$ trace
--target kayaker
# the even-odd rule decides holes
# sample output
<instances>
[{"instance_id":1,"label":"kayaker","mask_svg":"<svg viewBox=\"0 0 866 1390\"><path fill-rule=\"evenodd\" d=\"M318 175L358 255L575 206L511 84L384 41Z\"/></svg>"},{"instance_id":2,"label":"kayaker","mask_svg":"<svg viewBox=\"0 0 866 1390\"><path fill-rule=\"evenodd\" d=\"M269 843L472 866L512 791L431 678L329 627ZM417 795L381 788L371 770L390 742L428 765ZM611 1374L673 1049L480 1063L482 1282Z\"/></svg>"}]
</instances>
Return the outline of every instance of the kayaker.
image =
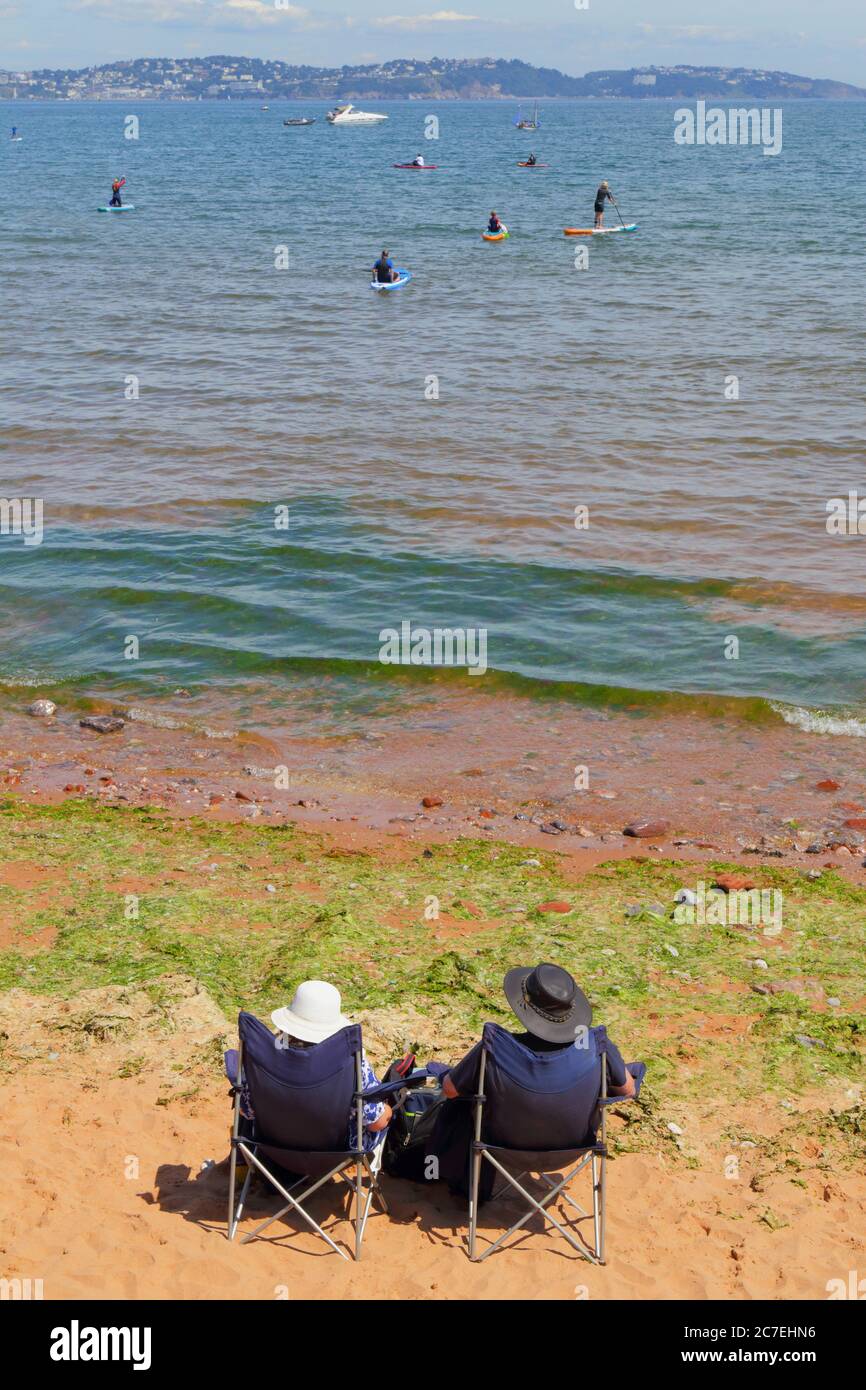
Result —
<instances>
[{"instance_id":1,"label":"kayaker","mask_svg":"<svg viewBox=\"0 0 866 1390\"><path fill-rule=\"evenodd\" d=\"M412 162L413 167L423 168L425 165L424 157L418 154Z\"/></svg>"},{"instance_id":2,"label":"kayaker","mask_svg":"<svg viewBox=\"0 0 866 1390\"><path fill-rule=\"evenodd\" d=\"M603 180L597 190L594 209L595 215L595 227L602 227L603 221L606 200L613 202L613 196L610 191L608 182Z\"/></svg>"},{"instance_id":3,"label":"kayaker","mask_svg":"<svg viewBox=\"0 0 866 1390\"><path fill-rule=\"evenodd\" d=\"M493 210L490 215L488 226L488 234L497 234L504 230L503 226L497 212Z\"/></svg>"},{"instance_id":4,"label":"kayaker","mask_svg":"<svg viewBox=\"0 0 866 1390\"><path fill-rule=\"evenodd\" d=\"M383 249L379 260L374 264L373 272L378 283L392 283L398 279L398 275L387 249Z\"/></svg>"},{"instance_id":5,"label":"kayaker","mask_svg":"<svg viewBox=\"0 0 866 1390\"><path fill-rule=\"evenodd\" d=\"M530 153L526 162L528 167L534 166L537 162L536 156L532 153Z\"/></svg>"},{"instance_id":6,"label":"kayaker","mask_svg":"<svg viewBox=\"0 0 866 1390\"><path fill-rule=\"evenodd\" d=\"M109 206L122 206L122 200L120 194L120 190L125 184L126 180L124 178L119 180L115 179L112 184L112 195Z\"/></svg>"}]
</instances>

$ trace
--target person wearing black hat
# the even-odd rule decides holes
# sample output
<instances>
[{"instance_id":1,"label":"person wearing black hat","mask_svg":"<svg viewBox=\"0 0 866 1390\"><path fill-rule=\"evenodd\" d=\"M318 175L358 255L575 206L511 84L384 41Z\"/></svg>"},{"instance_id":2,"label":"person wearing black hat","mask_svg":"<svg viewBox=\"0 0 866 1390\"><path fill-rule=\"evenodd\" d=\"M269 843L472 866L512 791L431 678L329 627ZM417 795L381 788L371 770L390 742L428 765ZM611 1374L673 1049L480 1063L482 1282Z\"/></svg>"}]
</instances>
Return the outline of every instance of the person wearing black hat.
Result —
<instances>
[{"instance_id":1,"label":"person wearing black hat","mask_svg":"<svg viewBox=\"0 0 866 1390\"><path fill-rule=\"evenodd\" d=\"M527 1030L513 1035L530 1052L544 1053L581 1045L592 1023L592 1006L569 972L554 964L542 963L534 967L516 967L508 972L503 983L504 993L513 1012ZM443 1079L443 1094L448 1100L472 1093L477 1073L481 1045L479 1042ZM608 1093L628 1098L635 1094L635 1082L616 1047L607 1038L605 1050L607 1057Z\"/></svg>"}]
</instances>

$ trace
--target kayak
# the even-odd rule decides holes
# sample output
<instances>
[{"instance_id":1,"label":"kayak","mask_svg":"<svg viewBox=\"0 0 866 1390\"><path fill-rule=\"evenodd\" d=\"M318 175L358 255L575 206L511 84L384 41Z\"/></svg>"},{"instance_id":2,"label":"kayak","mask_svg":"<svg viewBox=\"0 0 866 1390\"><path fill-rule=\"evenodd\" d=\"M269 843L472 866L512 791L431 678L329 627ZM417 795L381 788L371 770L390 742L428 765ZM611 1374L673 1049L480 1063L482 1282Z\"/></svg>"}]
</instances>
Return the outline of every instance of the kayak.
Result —
<instances>
[{"instance_id":1,"label":"kayak","mask_svg":"<svg viewBox=\"0 0 866 1390\"><path fill-rule=\"evenodd\" d=\"M397 270L398 280L391 282L380 282L376 280L372 280L370 285L371 289L379 291L385 291L394 290L402 287L408 283L412 278L412 274L404 268L394 268Z\"/></svg>"},{"instance_id":2,"label":"kayak","mask_svg":"<svg viewBox=\"0 0 866 1390\"><path fill-rule=\"evenodd\" d=\"M486 232L481 234L483 240L490 242L499 242L509 237L509 230L503 225L502 230L497 233L492 233Z\"/></svg>"},{"instance_id":3,"label":"kayak","mask_svg":"<svg viewBox=\"0 0 866 1390\"><path fill-rule=\"evenodd\" d=\"M638 224L633 223L609 228L564 228L564 235L569 236L601 236L634 231L638 229Z\"/></svg>"},{"instance_id":4,"label":"kayak","mask_svg":"<svg viewBox=\"0 0 866 1390\"><path fill-rule=\"evenodd\" d=\"M98 207L97 210L101 212L107 212L114 213L135 210L135 205L125 204L126 205L117 206L107 205Z\"/></svg>"},{"instance_id":5,"label":"kayak","mask_svg":"<svg viewBox=\"0 0 866 1390\"><path fill-rule=\"evenodd\" d=\"M549 164L536 161L535 165L525 161L521 162L519 160L516 167L527 168L547 168L551 166Z\"/></svg>"},{"instance_id":6,"label":"kayak","mask_svg":"<svg viewBox=\"0 0 866 1390\"><path fill-rule=\"evenodd\" d=\"M427 170L435 170L439 166L426 164L424 165L418 165L411 163L402 163L400 164L394 164L392 167L396 169L401 169L422 171Z\"/></svg>"}]
</instances>

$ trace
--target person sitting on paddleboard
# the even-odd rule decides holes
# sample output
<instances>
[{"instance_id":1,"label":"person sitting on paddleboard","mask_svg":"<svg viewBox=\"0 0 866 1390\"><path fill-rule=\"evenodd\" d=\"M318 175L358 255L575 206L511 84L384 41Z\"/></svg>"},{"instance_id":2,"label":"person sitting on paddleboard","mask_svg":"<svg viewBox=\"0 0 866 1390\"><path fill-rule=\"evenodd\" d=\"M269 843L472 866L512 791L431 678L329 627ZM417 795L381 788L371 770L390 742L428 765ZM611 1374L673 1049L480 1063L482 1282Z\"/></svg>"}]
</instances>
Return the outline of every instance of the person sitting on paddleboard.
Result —
<instances>
[{"instance_id":1,"label":"person sitting on paddleboard","mask_svg":"<svg viewBox=\"0 0 866 1390\"><path fill-rule=\"evenodd\" d=\"M124 178L120 180L115 179L112 184L112 195L109 206L122 206L122 200L120 194L120 190L125 184L126 180Z\"/></svg>"},{"instance_id":2,"label":"person sitting on paddleboard","mask_svg":"<svg viewBox=\"0 0 866 1390\"><path fill-rule=\"evenodd\" d=\"M528 166L534 166L537 162L536 156L532 153L530 153L526 162Z\"/></svg>"},{"instance_id":3,"label":"person sitting on paddleboard","mask_svg":"<svg viewBox=\"0 0 866 1390\"><path fill-rule=\"evenodd\" d=\"M373 272L378 283L392 283L398 279L398 275L389 256L388 249L383 249L380 258L375 264L373 268Z\"/></svg>"},{"instance_id":4,"label":"person sitting on paddleboard","mask_svg":"<svg viewBox=\"0 0 866 1390\"><path fill-rule=\"evenodd\" d=\"M491 212L488 227L488 234L496 234L502 232L504 228L495 210Z\"/></svg>"},{"instance_id":5,"label":"person sitting on paddleboard","mask_svg":"<svg viewBox=\"0 0 866 1390\"><path fill-rule=\"evenodd\" d=\"M419 155L412 161L413 167L424 167L425 162L423 156Z\"/></svg>"},{"instance_id":6,"label":"person sitting on paddleboard","mask_svg":"<svg viewBox=\"0 0 866 1390\"><path fill-rule=\"evenodd\" d=\"M607 181L603 181L600 185L596 194L594 210L595 214L595 227L601 227L603 224L603 219L606 201L613 201L613 197L610 191L609 186Z\"/></svg>"}]
</instances>

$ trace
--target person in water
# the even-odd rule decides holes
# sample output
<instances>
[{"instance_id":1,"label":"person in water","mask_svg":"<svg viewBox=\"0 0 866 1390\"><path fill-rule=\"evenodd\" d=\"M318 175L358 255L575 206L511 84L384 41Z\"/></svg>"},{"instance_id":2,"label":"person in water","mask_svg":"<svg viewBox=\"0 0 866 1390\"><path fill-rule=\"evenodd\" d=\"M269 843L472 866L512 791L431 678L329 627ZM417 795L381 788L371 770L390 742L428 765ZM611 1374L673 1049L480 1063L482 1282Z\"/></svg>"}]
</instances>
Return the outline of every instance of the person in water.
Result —
<instances>
[{"instance_id":1,"label":"person in water","mask_svg":"<svg viewBox=\"0 0 866 1390\"><path fill-rule=\"evenodd\" d=\"M413 166L416 167L423 168L425 165L424 157L418 154L412 162Z\"/></svg>"},{"instance_id":2,"label":"person in water","mask_svg":"<svg viewBox=\"0 0 866 1390\"><path fill-rule=\"evenodd\" d=\"M594 210L595 214L595 227L602 227L605 207L605 202L609 201L613 202L613 196L610 191L609 186L607 181L602 181L598 189L596 194Z\"/></svg>"},{"instance_id":3,"label":"person in water","mask_svg":"<svg viewBox=\"0 0 866 1390\"><path fill-rule=\"evenodd\" d=\"M497 234L505 230L498 214L495 210L491 210L490 217L487 230L489 234Z\"/></svg>"},{"instance_id":4,"label":"person in water","mask_svg":"<svg viewBox=\"0 0 866 1390\"><path fill-rule=\"evenodd\" d=\"M373 271L375 278L378 283L393 283L398 279L398 275L387 249L383 249L379 260L374 264Z\"/></svg>"},{"instance_id":5,"label":"person in water","mask_svg":"<svg viewBox=\"0 0 866 1390\"><path fill-rule=\"evenodd\" d=\"M124 178L119 180L115 179L112 184L112 195L109 206L122 206L122 201L120 193L121 188L125 185L126 180Z\"/></svg>"}]
</instances>

